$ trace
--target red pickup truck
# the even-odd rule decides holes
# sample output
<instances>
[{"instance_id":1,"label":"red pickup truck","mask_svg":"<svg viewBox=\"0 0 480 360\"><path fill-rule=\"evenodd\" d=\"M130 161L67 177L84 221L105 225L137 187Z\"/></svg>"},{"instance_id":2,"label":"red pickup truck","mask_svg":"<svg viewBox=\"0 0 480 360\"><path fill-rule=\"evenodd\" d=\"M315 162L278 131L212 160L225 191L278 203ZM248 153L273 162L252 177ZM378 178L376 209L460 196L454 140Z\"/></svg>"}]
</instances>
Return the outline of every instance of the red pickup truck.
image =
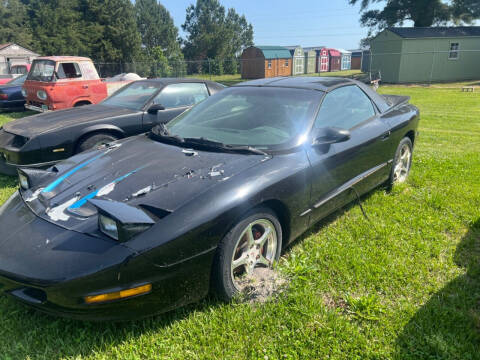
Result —
<instances>
[{"instance_id":1,"label":"red pickup truck","mask_svg":"<svg viewBox=\"0 0 480 360\"><path fill-rule=\"evenodd\" d=\"M42 112L69 108L79 106L98 103L117 90L132 81L120 81L110 82L100 78L91 59L83 57L63 56L53 56L49 57L40 57L34 60L22 89L22 93L26 100L25 108L36 111Z\"/></svg>"}]
</instances>

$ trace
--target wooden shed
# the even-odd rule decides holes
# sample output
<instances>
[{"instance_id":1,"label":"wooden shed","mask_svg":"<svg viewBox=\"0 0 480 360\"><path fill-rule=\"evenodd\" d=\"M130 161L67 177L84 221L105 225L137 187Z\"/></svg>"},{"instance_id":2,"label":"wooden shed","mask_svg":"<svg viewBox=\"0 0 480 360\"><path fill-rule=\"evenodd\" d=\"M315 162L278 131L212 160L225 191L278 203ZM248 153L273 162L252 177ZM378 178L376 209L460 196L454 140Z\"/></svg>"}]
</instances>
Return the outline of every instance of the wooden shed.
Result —
<instances>
[{"instance_id":1,"label":"wooden shed","mask_svg":"<svg viewBox=\"0 0 480 360\"><path fill-rule=\"evenodd\" d=\"M292 58L290 52L287 48L280 46L251 46L243 51L241 58L241 73L243 79L251 79L266 78L280 76L290 76L292 73Z\"/></svg>"},{"instance_id":2,"label":"wooden shed","mask_svg":"<svg viewBox=\"0 0 480 360\"><path fill-rule=\"evenodd\" d=\"M330 71L330 58L329 49L325 48L321 48L323 49L317 50L317 72L326 72Z\"/></svg>"},{"instance_id":3,"label":"wooden shed","mask_svg":"<svg viewBox=\"0 0 480 360\"><path fill-rule=\"evenodd\" d=\"M360 70L362 67L363 50L361 49L357 49L359 50L350 50L351 52L351 69L354 70Z\"/></svg>"},{"instance_id":4,"label":"wooden shed","mask_svg":"<svg viewBox=\"0 0 480 360\"><path fill-rule=\"evenodd\" d=\"M318 46L316 47L303 47L303 48L305 55L305 73L314 73L318 72L319 62L320 50L324 48L323 46Z\"/></svg>"},{"instance_id":5,"label":"wooden shed","mask_svg":"<svg viewBox=\"0 0 480 360\"><path fill-rule=\"evenodd\" d=\"M316 72L316 70L317 52L316 51L312 49L308 50L309 49L304 49L305 62L304 73L307 74L311 74Z\"/></svg>"},{"instance_id":6,"label":"wooden shed","mask_svg":"<svg viewBox=\"0 0 480 360\"><path fill-rule=\"evenodd\" d=\"M305 73L305 59L304 50L299 46L287 46L286 48L289 50L292 57L292 74L293 76L300 75Z\"/></svg>"},{"instance_id":7,"label":"wooden shed","mask_svg":"<svg viewBox=\"0 0 480 360\"><path fill-rule=\"evenodd\" d=\"M351 70L351 66L352 54L350 51L343 49L338 49L338 50L341 54L341 70L343 71L347 70Z\"/></svg>"},{"instance_id":8,"label":"wooden shed","mask_svg":"<svg viewBox=\"0 0 480 360\"><path fill-rule=\"evenodd\" d=\"M341 69L341 62L342 57L341 52L335 49L328 49L329 59L329 71L333 72L342 70Z\"/></svg>"}]
</instances>

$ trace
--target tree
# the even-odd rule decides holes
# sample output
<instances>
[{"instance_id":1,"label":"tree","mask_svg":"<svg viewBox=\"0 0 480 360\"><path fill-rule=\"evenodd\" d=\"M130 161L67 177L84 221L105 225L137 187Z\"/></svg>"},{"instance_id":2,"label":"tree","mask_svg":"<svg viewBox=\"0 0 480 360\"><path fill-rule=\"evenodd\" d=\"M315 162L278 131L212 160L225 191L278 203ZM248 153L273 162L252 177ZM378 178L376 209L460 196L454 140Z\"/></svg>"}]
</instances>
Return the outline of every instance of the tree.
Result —
<instances>
[{"instance_id":1,"label":"tree","mask_svg":"<svg viewBox=\"0 0 480 360\"><path fill-rule=\"evenodd\" d=\"M140 52L141 44L141 39L137 27L134 5L128 0L82 0L82 11L84 15L85 25L86 31L89 36L88 43L90 47L91 56L97 61L105 62L128 63L133 62Z\"/></svg>"},{"instance_id":2,"label":"tree","mask_svg":"<svg viewBox=\"0 0 480 360\"><path fill-rule=\"evenodd\" d=\"M79 10L79 0L31 0L27 2L28 8L29 23L33 34L33 41L39 51L44 55L84 55L88 56L90 53L82 16Z\"/></svg>"},{"instance_id":3,"label":"tree","mask_svg":"<svg viewBox=\"0 0 480 360\"><path fill-rule=\"evenodd\" d=\"M225 9L218 0L197 0L196 5L190 5L187 9L186 21L182 26L183 30L188 33L187 37L185 41L184 53L187 59L192 60L199 60L214 59L216 60L204 64L205 68L209 68L213 73L223 73L223 59L230 59L237 54L244 48L253 44L253 26L247 22L245 16L238 15L234 9L229 9L227 14Z\"/></svg>"},{"instance_id":4,"label":"tree","mask_svg":"<svg viewBox=\"0 0 480 360\"><path fill-rule=\"evenodd\" d=\"M33 46L32 33L28 19L27 10L26 6L18 0L0 0L0 43L14 42L26 47Z\"/></svg>"},{"instance_id":5,"label":"tree","mask_svg":"<svg viewBox=\"0 0 480 360\"><path fill-rule=\"evenodd\" d=\"M370 28L370 34L374 31L397 25L403 25L405 21L409 20L413 21L415 27L428 27L434 25L447 24L449 21L471 23L474 19L474 9L478 7L479 0L385 0L387 5L381 10L368 10L370 4L382 2L382 0L361 0L361 9L362 15L360 20L362 25ZM360 0L348 0L351 5L357 4Z\"/></svg>"},{"instance_id":6,"label":"tree","mask_svg":"<svg viewBox=\"0 0 480 360\"><path fill-rule=\"evenodd\" d=\"M178 34L178 30L175 26L172 18L166 8L155 0L137 0L135 3L135 7L138 30L139 30L141 37L143 46L149 51L154 48L159 47L165 50L176 50L179 46L177 40Z\"/></svg>"}]
</instances>

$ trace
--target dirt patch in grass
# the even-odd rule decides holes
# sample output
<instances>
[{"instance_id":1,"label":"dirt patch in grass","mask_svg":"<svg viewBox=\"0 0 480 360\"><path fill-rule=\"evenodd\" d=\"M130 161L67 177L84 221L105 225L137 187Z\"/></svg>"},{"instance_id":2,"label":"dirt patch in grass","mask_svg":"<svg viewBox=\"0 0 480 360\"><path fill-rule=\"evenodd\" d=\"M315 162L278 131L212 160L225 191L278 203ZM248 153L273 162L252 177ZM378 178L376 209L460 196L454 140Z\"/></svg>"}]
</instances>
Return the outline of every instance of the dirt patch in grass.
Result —
<instances>
[{"instance_id":1,"label":"dirt patch in grass","mask_svg":"<svg viewBox=\"0 0 480 360\"><path fill-rule=\"evenodd\" d=\"M276 297L286 289L288 282L286 278L275 269L267 268L255 268L253 272L241 279L239 283L242 295L244 301L251 303L264 303L269 300Z\"/></svg>"}]
</instances>

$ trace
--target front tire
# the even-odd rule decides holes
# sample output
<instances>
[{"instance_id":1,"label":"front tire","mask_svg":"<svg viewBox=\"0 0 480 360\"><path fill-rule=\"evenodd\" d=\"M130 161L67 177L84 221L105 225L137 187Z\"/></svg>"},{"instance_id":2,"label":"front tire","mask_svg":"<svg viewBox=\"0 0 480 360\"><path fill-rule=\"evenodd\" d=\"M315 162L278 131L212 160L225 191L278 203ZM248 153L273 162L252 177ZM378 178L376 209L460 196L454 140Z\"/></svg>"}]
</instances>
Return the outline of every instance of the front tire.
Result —
<instances>
[{"instance_id":1,"label":"front tire","mask_svg":"<svg viewBox=\"0 0 480 360\"><path fill-rule=\"evenodd\" d=\"M239 283L241 278L252 273L255 268L260 267L271 267L280 256L282 245L282 233L281 226L274 212L267 208L257 208L246 214L229 232L222 240L217 249L212 271L212 290L219 298L228 301L241 291Z\"/></svg>"},{"instance_id":2,"label":"front tire","mask_svg":"<svg viewBox=\"0 0 480 360\"><path fill-rule=\"evenodd\" d=\"M111 134L105 133L97 133L88 136L82 139L77 146L76 153L79 153L90 149L96 146L98 146L118 140L119 139L115 136Z\"/></svg>"},{"instance_id":3,"label":"front tire","mask_svg":"<svg viewBox=\"0 0 480 360\"><path fill-rule=\"evenodd\" d=\"M404 183L407 179L410 171L412 159L413 151L413 145L411 139L405 136L400 142L397 148L393 161L392 168L390 176L388 183L388 187L391 188L396 184Z\"/></svg>"}]
</instances>

